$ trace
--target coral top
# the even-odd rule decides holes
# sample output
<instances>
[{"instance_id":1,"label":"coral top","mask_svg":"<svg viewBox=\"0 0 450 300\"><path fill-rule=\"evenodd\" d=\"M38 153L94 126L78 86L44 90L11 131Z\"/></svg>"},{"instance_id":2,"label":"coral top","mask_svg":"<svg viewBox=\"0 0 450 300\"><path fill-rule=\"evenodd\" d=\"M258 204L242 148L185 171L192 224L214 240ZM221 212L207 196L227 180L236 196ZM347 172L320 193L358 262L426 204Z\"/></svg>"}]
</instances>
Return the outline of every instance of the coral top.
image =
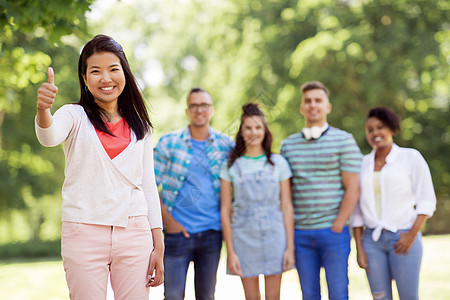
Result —
<instances>
[{"instance_id":1,"label":"coral top","mask_svg":"<svg viewBox=\"0 0 450 300\"><path fill-rule=\"evenodd\" d=\"M113 159L118 155L130 144L131 140L130 131L130 127L123 117L121 120L114 124L109 122L105 122L108 128L115 136L112 136L106 133L100 131L96 129L96 132L105 150L111 159Z\"/></svg>"}]
</instances>

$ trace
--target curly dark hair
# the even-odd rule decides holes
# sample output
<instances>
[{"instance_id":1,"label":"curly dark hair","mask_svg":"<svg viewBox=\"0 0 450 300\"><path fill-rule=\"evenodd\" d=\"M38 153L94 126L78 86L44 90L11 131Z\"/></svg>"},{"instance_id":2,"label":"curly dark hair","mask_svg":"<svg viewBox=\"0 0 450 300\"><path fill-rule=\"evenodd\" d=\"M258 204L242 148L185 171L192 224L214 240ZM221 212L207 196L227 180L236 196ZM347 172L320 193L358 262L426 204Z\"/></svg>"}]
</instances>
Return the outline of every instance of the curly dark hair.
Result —
<instances>
[{"instance_id":1,"label":"curly dark hair","mask_svg":"<svg viewBox=\"0 0 450 300\"><path fill-rule=\"evenodd\" d=\"M383 124L391 129L395 136L401 129L400 124L400 117L388 107L376 107L374 108L373 108L368 112L367 119L372 118L376 118L380 120Z\"/></svg>"}]
</instances>

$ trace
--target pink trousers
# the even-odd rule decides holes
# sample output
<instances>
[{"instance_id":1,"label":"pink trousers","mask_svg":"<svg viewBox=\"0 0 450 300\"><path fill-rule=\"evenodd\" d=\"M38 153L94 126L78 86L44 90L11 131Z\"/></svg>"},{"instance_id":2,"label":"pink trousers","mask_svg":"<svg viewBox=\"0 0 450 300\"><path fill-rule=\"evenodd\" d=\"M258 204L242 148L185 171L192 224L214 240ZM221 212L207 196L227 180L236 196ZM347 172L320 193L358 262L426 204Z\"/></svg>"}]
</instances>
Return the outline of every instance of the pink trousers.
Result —
<instances>
[{"instance_id":1,"label":"pink trousers","mask_svg":"<svg viewBox=\"0 0 450 300\"><path fill-rule=\"evenodd\" d=\"M61 245L61 253L71 300L86 300L90 299L97 300L106 299L108 280L110 274L111 286L114 292L115 299L130 299L148 300L150 288L146 288L148 270L150 255L153 249L153 241L149 223L146 216L129 217L127 227L108 226L69 222L62 222Z\"/></svg>"}]
</instances>

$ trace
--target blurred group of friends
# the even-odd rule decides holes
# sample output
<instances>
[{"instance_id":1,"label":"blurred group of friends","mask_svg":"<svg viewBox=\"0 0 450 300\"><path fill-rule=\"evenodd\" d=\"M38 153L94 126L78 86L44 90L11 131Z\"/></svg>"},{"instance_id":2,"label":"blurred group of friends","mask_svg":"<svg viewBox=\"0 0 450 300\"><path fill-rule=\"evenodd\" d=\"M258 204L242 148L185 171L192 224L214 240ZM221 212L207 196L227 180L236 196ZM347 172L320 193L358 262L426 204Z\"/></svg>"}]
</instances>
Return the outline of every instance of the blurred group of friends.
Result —
<instances>
[{"instance_id":1,"label":"blurred group of friends","mask_svg":"<svg viewBox=\"0 0 450 300\"><path fill-rule=\"evenodd\" d=\"M246 299L261 299L259 277L264 274L265 299L280 299L282 273L296 267L304 300L321 299L320 269L325 268L329 299L348 299L348 262L352 229L356 245L358 265L366 271L373 299L392 299L392 281L395 280L400 300L419 300L419 277L422 254L421 228L436 208L436 198L429 169L425 160L417 150L398 146L393 140L400 129L400 117L388 107L375 107L369 111L364 124L367 140L374 150L363 156L352 134L329 125L326 118L332 111L329 89L319 81L306 82L301 87L300 111L305 121L305 127L283 140L279 155L272 152L273 137L264 114L257 103L250 102L242 107L239 129L234 140L209 126L214 110L213 101L208 92L200 88L189 90L186 103L186 113L189 123L186 127L163 135L154 148L152 144L152 124L122 47L110 37L100 34L87 43L80 55L78 69L81 95L78 103L64 105L52 115L51 110L57 91L52 68L48 69L48 81L38 89L36 135L44 146L63 145L66 161L65 180L62 191L62 257L71 299L105 299L108 276L116 299L149 299L149 287L164 284L164 295L167 300L184 299L188 267L193 262L196 299L214 299L217 271L224 240L226 245L227 273L241 277Z\"/></svg>"}]
</instances>

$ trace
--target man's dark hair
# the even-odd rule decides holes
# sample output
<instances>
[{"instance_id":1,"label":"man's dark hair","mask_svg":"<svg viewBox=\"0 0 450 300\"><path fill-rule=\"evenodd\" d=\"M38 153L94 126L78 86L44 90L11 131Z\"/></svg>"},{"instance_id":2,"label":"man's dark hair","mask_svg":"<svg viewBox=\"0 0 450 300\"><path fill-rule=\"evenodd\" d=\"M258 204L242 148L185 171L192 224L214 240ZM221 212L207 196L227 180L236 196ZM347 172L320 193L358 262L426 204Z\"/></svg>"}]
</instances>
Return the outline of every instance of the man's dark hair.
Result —
<instances>
[{"instance_id":1,"label":"man's dark hair","mask_svg":"<svg viewBox=\"0 0 450 300\"><path fill-rule=\"evenodd\" d=\"M301 88L302 93L304 93L307 91L315 89L320 89L324 91L329 98L329 93L330 95L328 88L322 83L318 81L309 81L311 82L307 82L302 85Z\"/></svg>"},{"instance_id":2,"label":"man's dark hair","mask_svg":"<svg viewBox=\"0 0 450 300\"><path fill-rule=\"evenodd\" d=\"M195 87L191 89L188 95L188 96L194 93L205 92L206 94L206 91L199 87Z\"/></svg>"}]
</instances>

